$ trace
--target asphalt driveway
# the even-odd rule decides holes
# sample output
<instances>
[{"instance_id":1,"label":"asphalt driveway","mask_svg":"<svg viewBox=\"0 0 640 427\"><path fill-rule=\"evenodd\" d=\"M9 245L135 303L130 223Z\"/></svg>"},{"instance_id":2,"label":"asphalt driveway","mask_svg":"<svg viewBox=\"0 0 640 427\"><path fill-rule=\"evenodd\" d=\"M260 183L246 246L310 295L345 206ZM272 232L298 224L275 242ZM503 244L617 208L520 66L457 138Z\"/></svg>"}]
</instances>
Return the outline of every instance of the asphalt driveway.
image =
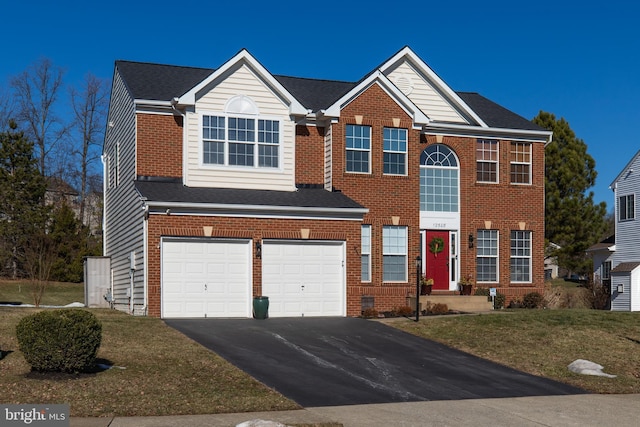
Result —
<instances>
[{"instance_id":1,"label":"asphalt driveway","mask_svg":"<svg viewBox=\"0 0 640 427\"><path fill-rule=\"evenodd\" d=\"M378 322L355 318L271 318L266 320L244 319L187 319L165 320L167 324L207 347L247 373L304 407L311 407L435 400L449 400L579 394L587 392L574 387L514 370L412 335Z\"/></svg>"}]
</instances>

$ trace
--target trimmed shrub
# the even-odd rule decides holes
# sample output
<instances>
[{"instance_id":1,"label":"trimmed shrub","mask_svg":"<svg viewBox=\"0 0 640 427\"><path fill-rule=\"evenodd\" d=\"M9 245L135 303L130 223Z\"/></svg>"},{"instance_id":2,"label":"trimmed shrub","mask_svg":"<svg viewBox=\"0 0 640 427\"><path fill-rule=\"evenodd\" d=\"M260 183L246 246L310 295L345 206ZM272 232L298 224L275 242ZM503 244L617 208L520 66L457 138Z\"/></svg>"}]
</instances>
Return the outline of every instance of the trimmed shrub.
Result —
<instances>
[{"instance_id":1,"label":"trimmed shrub","mask_svg":"<svg viewBox=\"0 0 640 427\"><path fill-rule=\"evenodd\" d=\"M17 340L21 351L34 371L77 373L86 371L94 367L96 355L101 343L102 326L94 314L88 311L79 309L59 309L61 310L42 311L22 318L16 327Z\"/></svg>"},{"instance_id":2,"label":"trimmed shrub","mask_svg":"<svg viewBox=\"0 0 640 427\"><path fill-rule=\"evenodd\" d=\"M400 306L395 309L395 313L396 312L398 316L408 316L412 314L413 314L414 310L409 306Z\"/></svg>"},{"instance_id":3,"label":"trimmed shrub","mask_svg":"<svg viewBox=\"0 0 640 427\"><path fill-rule=\"evenodd\" d=\"M436 304L432 304L428 305L427 310L426 310L428 314L439 315L447 314L449 310L447 304L439 303L434 303Z\"/></svg>"},{"instance_id":4,"label":"trimmed shrub","mask_svg":"<svg viewBox=\"0 0 640 427\"><path fill-rule=\"evenodd\" d=\"M366 308L366 309L362 311L362 317L365 318L377 318L379 313L378 312L376 309L372 308Z\"/></svg>"},{"instance_id":5,"label":"trimmed shrub","mask_svg":"<svg viewBox=\"0 0 640 427\"><path fill-rule=\"evenodd\" d=\"M525 294L522 300L522 307L527 308L533 309L541 307L543 303L544 297L540 293L536 292L531 292L526 294Z\"/></svg>"}]
</instances>

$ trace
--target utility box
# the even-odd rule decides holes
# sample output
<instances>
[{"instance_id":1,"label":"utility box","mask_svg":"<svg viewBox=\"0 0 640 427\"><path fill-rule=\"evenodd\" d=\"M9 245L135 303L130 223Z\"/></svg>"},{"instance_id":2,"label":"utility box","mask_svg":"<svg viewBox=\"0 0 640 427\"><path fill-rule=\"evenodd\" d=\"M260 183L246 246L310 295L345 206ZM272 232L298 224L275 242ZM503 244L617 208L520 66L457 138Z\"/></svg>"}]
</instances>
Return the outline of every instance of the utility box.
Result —
<instances>
[{"instance_id":1,"label":"utility box","mask_svg":"<svg viewBox=\"0 0 640 427\"><path fill-rule=\"evenodd\" d=\"M90 307L107 308L111 307L111 272L110 257L96 256L92 256L84 258L84 303L86 307Z\"/></svg>"}]
</instances>

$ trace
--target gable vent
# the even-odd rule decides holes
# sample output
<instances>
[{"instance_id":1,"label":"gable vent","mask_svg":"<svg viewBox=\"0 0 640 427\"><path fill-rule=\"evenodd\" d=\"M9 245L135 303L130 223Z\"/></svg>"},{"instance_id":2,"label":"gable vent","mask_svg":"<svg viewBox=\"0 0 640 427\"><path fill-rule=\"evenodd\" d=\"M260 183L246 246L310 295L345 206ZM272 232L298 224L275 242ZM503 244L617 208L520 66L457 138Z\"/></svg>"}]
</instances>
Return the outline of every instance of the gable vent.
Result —
<instances>
[{"instance_id":1,"label":"gable vent","mask_svg":"<svg viewBox=\"0 0 640 427\"><path fill-rule=\"evenodd\" d=\"M410 76L409 76L405 74L400 74L395 78L394 82L397 87L406 95L408 95L413 91L414 87L412 82Z\"/></svg>"}]
</instances>

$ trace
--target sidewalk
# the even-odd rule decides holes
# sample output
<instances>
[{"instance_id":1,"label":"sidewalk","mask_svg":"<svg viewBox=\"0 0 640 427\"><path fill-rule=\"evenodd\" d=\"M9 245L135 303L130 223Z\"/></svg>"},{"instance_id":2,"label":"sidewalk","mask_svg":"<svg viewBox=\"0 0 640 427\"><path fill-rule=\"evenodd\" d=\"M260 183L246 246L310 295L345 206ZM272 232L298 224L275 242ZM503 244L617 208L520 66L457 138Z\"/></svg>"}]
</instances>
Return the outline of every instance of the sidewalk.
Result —
<instances>
[{"instance_id":1,"label":"sidewalk","mask_svg":"<svg viewBox=\"0 0 640 427\"><path fill-rule=\"evenodd\" d=\"M614 425L618 427L637 426L640 419L640 394L626 395L586 395L528 397L501 399L483 399L448 401L435 401L311 408L293 411L183 416L94 418L71 418L70 427L231 427L250 420L276 421L286 425L309 425L332 422L345 427L367 427L384 426L404 427L453 426L538 426L562 427L567 426L597 426Z\"/></svg>"}]
</instances>

